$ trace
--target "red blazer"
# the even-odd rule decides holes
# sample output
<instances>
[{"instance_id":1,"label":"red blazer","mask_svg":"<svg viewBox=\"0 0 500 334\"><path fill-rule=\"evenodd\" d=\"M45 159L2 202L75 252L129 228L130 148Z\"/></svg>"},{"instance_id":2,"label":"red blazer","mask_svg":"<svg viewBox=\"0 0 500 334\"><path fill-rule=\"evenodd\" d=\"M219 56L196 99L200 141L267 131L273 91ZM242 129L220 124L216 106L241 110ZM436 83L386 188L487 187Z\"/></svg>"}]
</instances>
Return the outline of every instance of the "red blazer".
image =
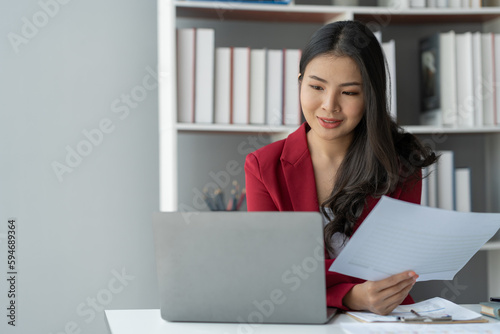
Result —
<instances>
[{"instance_id":1,"label":"red blazer","mask_svg":"<svg viewBox=\"0 0 500 334\"><path fill-rule=\"evenodd\" d=\"M307 144L306 133L309 128L306 122L285 139L270 144L246 156L245 169L247 204L248 211L314 211L319 212L319 206L312 162ZM329 259L326 252L325 267L326 271L327 305L343 309L347 309L342 302L343 298L354 285L364 282L364 280L328 271L334 259ZM421 194L420 174L399 185L392 193L386 195L394 198L414 203L420 204ZM380 199L369 196L366 206L355 227L355 231ZM402 304L413 303L413 299L409 295Z\"/></svg>"}]
</instances>

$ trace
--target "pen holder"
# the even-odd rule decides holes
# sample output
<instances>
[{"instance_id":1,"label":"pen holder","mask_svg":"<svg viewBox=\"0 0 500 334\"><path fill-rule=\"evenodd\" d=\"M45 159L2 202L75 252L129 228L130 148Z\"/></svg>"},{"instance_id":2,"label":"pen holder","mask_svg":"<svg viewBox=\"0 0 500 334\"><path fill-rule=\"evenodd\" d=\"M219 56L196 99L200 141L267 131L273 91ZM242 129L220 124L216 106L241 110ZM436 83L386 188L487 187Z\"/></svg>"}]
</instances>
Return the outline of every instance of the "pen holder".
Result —
<instances>
[{"instance_id":1,"label":"pen holder","mask_svg":"<svg viewBox=\"0 0 500 334\"><path fill-rule=\"evenodd\" d=\"M232 189L230 191L230 195L226 203L224 196L223 190L219 188L212 193L208 191L208 189L203 189L204 200L208 208L212 211L239 211L246 198L246 192L244 188L240 191L240 187L236 181L233 181L232 185Z\"/></svg>"}]
</instances>

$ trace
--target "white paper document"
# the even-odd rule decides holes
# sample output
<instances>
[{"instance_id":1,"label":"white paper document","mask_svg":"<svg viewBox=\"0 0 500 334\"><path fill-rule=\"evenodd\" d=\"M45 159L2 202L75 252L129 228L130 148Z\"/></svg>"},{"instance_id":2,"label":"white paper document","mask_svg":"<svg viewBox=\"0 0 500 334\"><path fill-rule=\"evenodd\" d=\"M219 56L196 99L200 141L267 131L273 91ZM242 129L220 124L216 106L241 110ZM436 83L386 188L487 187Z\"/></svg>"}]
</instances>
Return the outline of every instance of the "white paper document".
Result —
<instances>
[{"instance_id":1,"label":"white paper document","mask_svg":"<svg viewBox=\"0 0 500 334\"><path fill-rule=\"evenodd\" d=\"M500 213L477 213L452 211L422 206L398 200L383 196L378 203L352 237L328 270L367 280L379 280L407 270L414 270L419 276L418 281L434 280L452 280L456 274L470 259L500 228Z\"/></svg>"},{"instance_id":2,"label":"white paper document","mask_svg":"<svg viewBox=\"0 0 500 334\"><path fill-rule=\"evenodd\" d=\"M472 334L487 334L500 333L500 323L476 324L437 324L433 325L429 324L405 324L383 323L366 324L364 323L341 323L341 326L345 333L352 334L412 334L416 333L421 334Z\"/></svg>"},{"instance_id":3,"label":"white paper document","mask_svg":"<svg viewBox=\"0 0 500 334\"><path fill-rule=\"evenodd\" d=\"M481 314L470 310L440 297L436 297L421 302L407 305L401 305L395 308L391 314L384 316L369 312L358 312L351 311L346 313L354 316L360 320L366 322L393 322L400 321L401 318L410 319L418 317L410 311L413 310L424 317L439 318L446 316L451 316L453 321L467 321L476 319L481 317Z\"/></svg>"}]
</instances>

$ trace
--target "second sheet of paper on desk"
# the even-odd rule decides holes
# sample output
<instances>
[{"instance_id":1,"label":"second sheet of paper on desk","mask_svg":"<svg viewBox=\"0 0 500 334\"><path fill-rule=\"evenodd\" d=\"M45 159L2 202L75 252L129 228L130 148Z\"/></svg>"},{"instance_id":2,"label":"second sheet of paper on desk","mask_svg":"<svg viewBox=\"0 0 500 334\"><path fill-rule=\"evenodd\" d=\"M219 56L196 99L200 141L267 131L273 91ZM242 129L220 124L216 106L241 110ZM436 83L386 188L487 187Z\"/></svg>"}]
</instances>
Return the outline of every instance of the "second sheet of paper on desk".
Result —
<instances>
[{"instance_id":1,"label":"second sheet of paper on desk","mask_svg":"<svg viewBox=\"0 0 500 334\"><path fill-rule=\"evenodd\" d=\"M476 213L451 211L417 205L383 196L333 263L329 270L343 274L369 280L379 280L407 270L414 270L419 276L418 281L435 280L452 280L456 274L470 259L500 228L500 214L494 213Z\"/></svg>"},{"instance_id":2,"label":"second sheet of paper on desk","mask_svg":"<svg viewBox=\"0 0 500 334\"><path fill-rule=\"evenodd\" d=\"M481 318L481 314L472 311L440 297L435 297L430 299L409 305L400 305L393 310L390 314L385 316L363 311L349 311L346 313L352 315L362 321L369 322L396 322L403 318L411 319L417 317L411 310L415 311L424 317L439 318L447 315L451 316L454 321L469 321Z\"/></svg>"}]
</instances>

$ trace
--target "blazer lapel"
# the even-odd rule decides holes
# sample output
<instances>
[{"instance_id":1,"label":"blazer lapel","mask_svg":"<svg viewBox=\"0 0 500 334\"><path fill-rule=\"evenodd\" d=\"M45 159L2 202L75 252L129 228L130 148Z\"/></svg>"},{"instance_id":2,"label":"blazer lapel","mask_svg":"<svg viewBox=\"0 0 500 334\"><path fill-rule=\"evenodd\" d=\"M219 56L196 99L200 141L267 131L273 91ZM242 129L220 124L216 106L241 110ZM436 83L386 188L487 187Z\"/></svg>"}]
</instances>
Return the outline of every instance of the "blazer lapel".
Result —
<instances>
[{"instance_id":1,"label":"blazer lapel","mask_svg":"<svg viewBox=\"0 0 500 334\"><path fill-rule=\"evenodd\" d=\"M313 166L309 150L307 144L307 140L306 135L308 127L307 123L303 123L300 128L288 136L285 142L281 158L282 166L286 184L292 205L294 211L319 211L319 207Z\"/></svg>"}]
</instances>

